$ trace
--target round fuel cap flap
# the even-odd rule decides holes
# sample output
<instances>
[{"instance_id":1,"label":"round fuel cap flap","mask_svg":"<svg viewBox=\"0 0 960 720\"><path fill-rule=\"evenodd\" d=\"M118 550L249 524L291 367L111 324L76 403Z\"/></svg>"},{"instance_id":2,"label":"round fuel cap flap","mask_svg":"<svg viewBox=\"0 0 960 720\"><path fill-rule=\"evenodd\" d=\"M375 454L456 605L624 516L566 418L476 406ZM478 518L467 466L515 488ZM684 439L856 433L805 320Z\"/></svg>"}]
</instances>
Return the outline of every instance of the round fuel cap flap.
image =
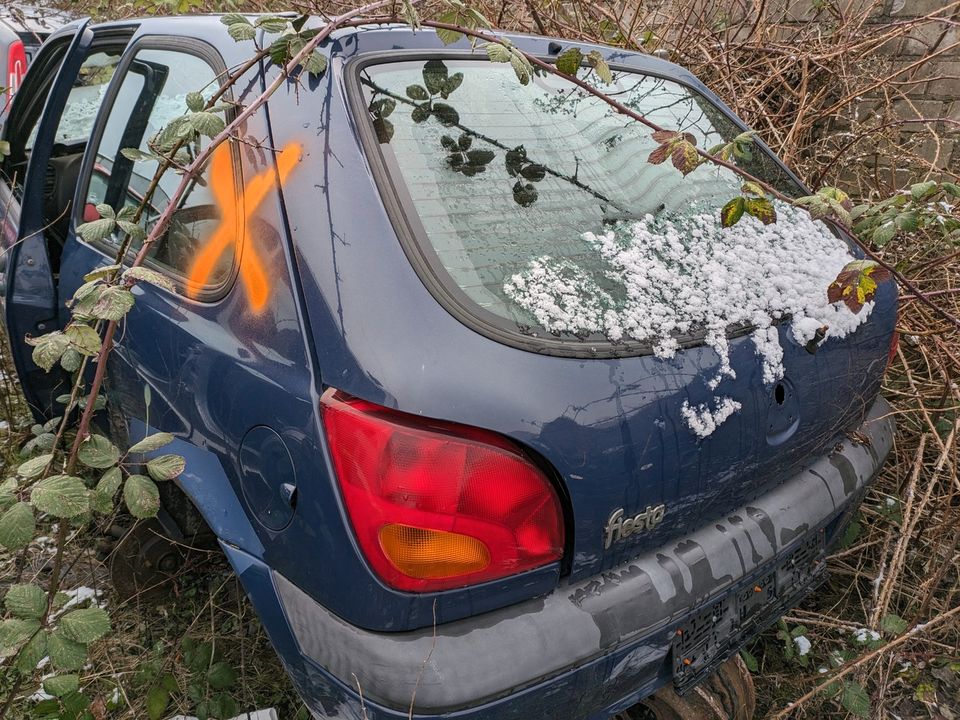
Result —
<instances>
[{"instance_id":1,"label":"round fuel cap flap","mask_svg":"<svg viewBox=\"0 0 960 720\"><path fill-rule=\"evenodd\" d=\"M285 528L293 518L296 499L296 478L294 466L289 451L280 435L268 426L256 426L246 433L240 446L241 489L246 503L259 522L269 530L277 531Z\"/></svg>"}]
</instances>

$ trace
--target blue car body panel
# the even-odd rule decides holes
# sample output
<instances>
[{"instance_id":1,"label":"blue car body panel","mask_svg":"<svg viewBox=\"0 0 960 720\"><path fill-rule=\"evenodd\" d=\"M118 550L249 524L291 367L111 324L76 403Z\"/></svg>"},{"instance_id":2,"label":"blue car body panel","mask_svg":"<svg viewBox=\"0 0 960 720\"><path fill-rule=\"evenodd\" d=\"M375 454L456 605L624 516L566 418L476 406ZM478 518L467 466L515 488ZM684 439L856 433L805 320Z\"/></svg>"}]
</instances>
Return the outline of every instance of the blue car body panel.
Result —
<instances>
[{"instance_id":1,"label":"blue car body panel","mask_svg":"<svg viewBox=\"0 0 960 720\"><path fill-rule=\"evenodd\" d=\"M239 282L213 302L198 302L150 285L141 285L110 362L108 398L119 409L133 441L152 428L176 434L173 450L187 457L187 470L177 482L204 516L243 582L286 668L317 716L387 718L407 716L395 702L361 702L356 683L310 658L282 600L298 593L357 631L401 635L458 622L484 621L517 606L595 581L769 493L863 422L877 395L896 315L896 288L882 284L869 322L843 341L828 341L813 354L797 344L782 323L787 404L774 403L749 337L731 339L731 361L739 377L725 392L744 409L707 439L698 440L680 418L680 405L707 402L719 358L709 347L693 347L666 361L649 355L596 358L555 357L496 342L453 316L436 299L408 261L376 177L348 96L351 74L366 55L387 52L400 60L443 49L434 34L398 28L371 28L339 33L323 47L332 60L325 76L286 83L245 130L276 148L299 142L304 154L292 177L258 210L256 236L273 283L267 311L253 317ZM340 499L318 411L319 396L329 386L398 410L493 430L524 445L548 464L567 503L569 545L564 563L464 589L414 595L388 588L372 573L355 542ZM476 708L436 707L450 718L538 717L568 709L573 696L589 698L578 717L606 717L669 681L669 641L651 633L493 700L478 695ZM232 41L217 18L151 19L138 25L127 52L148 38L189 37L216 50L228 68L246 61L250 47ZM113 262L109 255L73 235L63 248L57 302L61 325L69 319L65 303L92 267ZM604 551L603 525L615 507L637 512L661 502L668 506L664 522L655 530ZM719 100L687 71L651 57L600 48L612 64L669 77L696 89L723 108ZM235 87L238 101L254 98L277 73L274 67L255 67ZM272 156L242 152L241 170L245 179L273 168ZM852 504L868 473L832 509L828 520L835 523ZM547 39L515 36L517 46L540 55L551 54ZM689 607L730 585L718 577ZM8 325L12 334L27 332L19 314ZM266 471L264 457L282 458L275 472ZM18 279L7 298L31 291ZM468 57L464 41L445 52ZM791 536L766 559L771 560L794 541ZM83 207L85 187L81 183L74 206Z\"/></svg>"}]
</instances>

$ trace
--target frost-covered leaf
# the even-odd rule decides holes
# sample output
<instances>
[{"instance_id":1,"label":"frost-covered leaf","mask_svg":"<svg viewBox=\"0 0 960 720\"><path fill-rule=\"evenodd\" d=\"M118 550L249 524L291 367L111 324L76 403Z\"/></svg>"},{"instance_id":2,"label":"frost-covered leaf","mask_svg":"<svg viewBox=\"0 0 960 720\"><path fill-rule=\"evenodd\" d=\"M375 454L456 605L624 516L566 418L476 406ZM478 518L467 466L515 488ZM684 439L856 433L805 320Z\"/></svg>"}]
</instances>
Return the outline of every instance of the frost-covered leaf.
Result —
<instances>
[{"instance_id":1,"label":"frost-covered leaf","mask_svg":"<svg viewBox=\"0 0 960 720\"><path fill-rule=\"evenodd\" d=\"M88 273L83 277L85 285L80 287L85 289L88 285L95 285L94 281L105 279L113 275L116 271L120 270L121 266L117 264L113 264L100 267ZM74 294L74 300L82 299L78 295L80 292L80 288Z\"/></svg>"},{"instance_id":2,"label":"frost-covered leaf","mask_svg":"<svg viewBox=\"0 0 960 720\"><path fill-rule=\"evenodd\" d=\"M10 587L4 599L4 603L8 612L17 617L40 619L47 608L47 597L43 589L34 584L15 584Z\"/></svg>"},{"instance_id":3,"label":"frost-covered leaf","mask_svg":"<svg viewBox=\"0 0 960 720\"><path fill-rule=\"evenodd\" d=\"M370 103L369 110L374 116L381 118L385 118L390 116L396 108L396 101L392 98L383 98Z\"/></svg>"},{"instance_id":4,"label":"frost-covered leaf","mask_svg":"<svg viewBox=\"0 0 960 720\"><path fill-rule=\"evenodd\" d=\"M115 228L116 222L113 218L101 218L99 219L84 223L76 226L76 232L80 235L82 239L89 243L96 243L104 240L112 234Z\"/></svg>"},{"instance_id":5,"label":"frost-covered leaf","mask_svg":"<svg viewBox=\"0 0 960 720\"><path fill-rule=\"evenodd\" d=\"M0 516L0 545L10 550L15 550L24 547L32 540L36 527L34 513L30 504L25 502L18 502Z\"/></svg>"},{"instance_id":6,"label":"frost-covered leaf","mask_svg":"<svg viewBox=\"0 0 960 720\"><path fill-rule=\"evenodd\" d=\"M446 99L461 86L464 79L463 73L455 73L446 80L441 90L441 98Z\"/></svg>"},{"instance_id":7,"label":"frost-covered leaf","mask_svg":"<svg viewBox=\"0 0 960 720\"><path fill-rule=\"evenodd\" d=\"M738 196L725 204L721 210L720 214L722 227L725 228L731 227L737 223L742 217L746 209L746 200L743 196Z\"/></svg>"},{"instance_id":8,"label":"frost-covered leaf","mask_svg":"<svg viewBox=\"0 0 960 720\"><path fill-rule=\"evenodd\" d=\"M898 615L892 613L888 613L881 618L880 626L881 630L889 635L894 636L899 635L907 630L909 626L907 622Z\"/></svg>"},{"instance_id":9,"label":"frost-covered leaf","mask_svg":"<svg viewBox=\"0 0 960 720\"><path fill-rule=\"evenodd\" d=\"M866 260L856 260L847 264L840 272L837 277L828 287L827 295L829 302L834 303L841 301L853 312L857 313L862 309L863 305L873 299L879 282L886 280L890 277L890 272L874 261Z\"/></svg>"},{"instance_id":10,"label":"frost-covered leaf","mask_svg":"<svg viewBox=\"0 0 960 720\"><path fill-rule=\"evenodd\" d=\"M150 459L146 464L149 475L154 479L158 481L172 480L179 476L185 468L185 459L181 456L173 454L167 454Z\"/></svg>"},{"instance_id":11,"label":"frost-covered leaf","mask_svg":"<svg viewBox=\"0 0 960 720\"><path fill-rule=\"evenodd\" d=\"M384 144L391 142L395 132L394 124L388 119L381 117L375 119L373 122L373 127L379 143Z\"/></svg>"},{"instance_id":12,"label":"frost-covered leaf","mask_svg":"<svg viewBox=\"0 0 960 720\"><path fill-rule=\"evenodd\" d=\"M436 102L433 106L433 114L441 124L448 127L459 124L459 115L455 108L445 103Z\"/></svg>"},{"instance_id":13,"label":"frost-covered leaf","mask_svg":"<svg viewBox=\"0 0 960 720\"><path fill-rule=\"evenodd\" d=\"M771 224L777 221L777 216L773 203L766 197L747 198L745 205L746 212L759 220L764 224Z\"/></svg>"},{"instance_id":14,"label":"frost-covered leaf","mask_svg":"<svg viewBox=\"0 0 960 720\"><path fill-rule=\"evenodd\" d=\"M126 506L134 517L143 519L153 517L157 514L160 506L159 491L152 479L142 475L130 475L124 485L123 495Z\"/></svg>"},{"instance_id":15,"label":"frost-covered leaf","mask_svg":"<svg viewBox=\"0 0 960 720\"><path fill-rule=\"evenodd\" d=\"M108 439L101 435L91 434L81 443L78 453L78 459L86 466L91 468L106 469L118 463L120 457L120 453L116 446Z\"/></svg>"},{"instance_id":16,"label":"frost-covered leaf","mask_svg":"<svg viewBox=\"0 0 960 720\"><path fill-rule=\"evenodd\" d=\"M286 18L278 16L265 15L256 19L254 23L256 27L262 28L265 32L274 33L283 32L287 27L290 21Z\"/></svg>"},{"instance_id":17,"label":"frost-covered leaf","mask_svg":"<svg viewBox=\"0 0 960 720\"><path fill-rule=\"evenodd\" d=\"M61 367L66 371L70 373L76 372L80 369L82 362L82 356L75 350L69 347L64 353L60 360Z\"/></svg>"},{"instance_id":18,"label":"frost-covered leaf","mask_svg":"<svg viewBox=\"0 0 960 720\"><path fill-rule=\"evenodd\" d=\"M65 475L55 475L39 481L33 488L31 494L31 501L37 510L59 518L70 518L89 511L89 492L81 479L77 477Z\"/></svg>"},{"instance_id":19,"label":"frost-covered leaf","mask_svg":"<svg viewBox=\"0 0 960 720\"><path fill-rule=\"evenodd\" d=\"M59 331L54 331L36 338L28 338L27 343L34 346L32 353L32 360L39 366L48 372L56 364L69 346L69 339Z\"/></svg>"},{"instance_id":20,"label":"frost-covered leaf","mask_svg":"<svg viewBox=\"0 0 960 720\"><path fill-rule=\"evenodd\" d=\"M119 467L112 467L106 471L98 482L95 488L95 492L111 499L120 488L122 481L122 474Z\"/></svg>"},{"instance_id":21,"label":"frost-covered leaf","mask_svg":"<svg viewBox=\"0 0 960 720\"><path fill-rule=\"evenodd\" d=\"M117 225L120 231L134 239L140 241L146 238L146 230L140 225L131 221L121 220L117 220Z\"/></svg>"},{"instance_id":22,"label":"frost-covered leaf","mask_svg":"<svg viewBox=\"0 0 960 720\"><path fill-rule=\"evenodd\" d=\"M221 16L220 21L223 24L228 27L239 24L251 25L248 19L243 15L239 13L226 13Z\"/></svg>"},{"instance_id":23,"label":"frost-covered leaf","mask_svg":"<svg viewBox=\"0 0 960 720\"><path fill-rule=\"evenodd\" d=\"M31 478L39 476L50 462L53 457L52 453L47 453L31 459L19 465L16 472L22 477L27 478Z\"/></svg>"},{"instance_id":24,"label":"frost-covered leaf","mask_svg":"<svg viewBox=\"0 0 960 720\"><path fill-rule=\"evenodd\" d=\"M228 34L237 42L249 41L254 39L256 35L256 29L250 24L236 23L228 26L227 29Z\"/></svg>"},{"instance_id":25,"label":"frost-covered leaf","mask_svg":"<svg viewBox=\"0 0 960 720\"><path fill-rule=\"evenodd\" d=\"M80 670L87 660L88 651L86 644L77 642L65 636L62 630L58 629L51 633L48 639L48 652L53 666L59 670L72 671Z\"/></svg>"},{"instance_id":26,"label":"frost-covered leaf","mask_svg":"<svg viewBox=\"0 0 960 720\"><path fill-rule=\"evenodd\" d=\"M869 696L861 685L852 681L844 681L841 702L842 706L850 713L858 717L869 718L871 710L871 705Z\"/></svg>"},{"instance_id":27,"label":"frost-covered leaf","mask_svg":"<svg viewBox=\"0 0 960 720\"><path fill-rule=\"evenodd\" d=\"M88 644L97 640L111 630L110 616L103 610L95 607L88 608L68 611L60 617L59 628L65 638L78 643Z\"/></svg>"},{"instance_id":28,"label":"frost-covered leaf","mask_svg":"<svg viewBox=\"0 0 960 720\"><path fill-rule=\"evenodd\" d=\"M602 82L606 84L613 84L613 76L610 68L607 62L599 50L592 50L587 57L591 65Z\"/></svg>"},{"instance_id":29,"label":"frost-covered leaf","mask_svg":"<svg viewBox=\"0 0 960 720\"><path fill-rule=\"evenodd\" d=\"M130 267L125 271L123 277L126 282L145 282L170 291L175 293L176 289L175 284L167 277L156 271L142 266Z\"/></svg>"},{"instance_id":30,"label":"frost-covered leaf","mask_svg":"<svg viewBox=\"0 0 960 720\"><path fill-rule=\"evenodd\" d=\"M37 666L47 654L47 644L48 636L46 632L40 631L34 633L28 641L21 649L14 666L21 674L30 675L36 670Z\"/></svg>"},{"instance_id":31,"label":"frost-covered leaf","mask_svg":"<svg viewBox=\"0 0 960 720\"><path fill-rule=\"evenodd\" d=\"M185 100L187 108L192 112L198 112L202 110L206 104L206 101L202 93L195 91L187 93Z\"/></svg>"},{"instance_id":32,"label":"frost-covered leaf","mask_svg":"<svg viewBox=\"0 0 960 720\"><path fill-rule=\"evenodd\" d=\"M134 295L126 288L119 286L108 286L103 292L91 310L95 318L111 321L120 321L132 308L135 301Z\"/></svg>"},{"instance_id":33,"label":"frost-covered leaf","mask_svg":"<svg viewBox=\"0 0 960 720\"><path fill-rule=\"evenodd\" d=\"M72 322L67 327L65 331L66 336L70 342L70 346L82 355L91 356L97 355L101 348L101 339L97 331L85 323L79 322Z\"/></svg>"},{"instance_id":34,"label":"frost-covered leaf","mask_svg":"<svg viewBox=\"0 0 960 720\"><path fill-rule=\"evenodd\" d=\"M415 123L419 124L424 122L430 118L431 112L427 104L416 105L411 112L411 120Z\"/></svg>"},{"instance_id":35,"label":"frost-covered leaf","mask_svg":"<svg viewBox=\"0 0 960 720\"><path fill-rule=\"evenodd\" d=\"M174 437L171 433L164 432L160 432L147 436L129 448L129 453L141 453L154 451L168 444L173 441Z\"/></svg>"},{"instance_id":36,"label":"frost-covered leaf","mask_svg":"<svg viewBox=\"0 0 960 720\"><path fill-rule=\"evenodd\" d=\"M43 689L49 694L55 697L60 698L70 693L79 691L79 676L72 674L49 677L43 680Z\"/></svg>"},{"instance_id":37,"label":"frost-covered leaf","mask_svg":"<svg viewBox=\"0 0 960 720\"><path fill-rule=\"evenodd\" d=\"M223 118L218 114L207 111L199 111L188 116L190 125L198 134L212 138L216 136L224 130L226 126Z\"/></svg>"},{"instance_id":38,"label":"frost-covered leaf","mask_svg":"<svg viewBox=\"0 0 960 720\"><path fill-rule=\"evenodd\" d=\"M0 657L8 657L14 654L37 632L40 627L39 621L35 619L13 618L0 622Z\"/></svg>"},{"instance_id":39,"label":"frost-covered leaf","mask_svg":"<svg viewBox=\"0 0 960 720\"><path fill-rule=\"evenodd\" d=\"M557 69L564 74L575 76L579 70L582 62L582 53L577 47L571 47L566 50L557 57L555 64Z\"/></svg>"},{"instance_id":40,"label":"frost-covered leaf","mask_svg":"<svg viewBox=\"0 0 960 720\"><path fill-rule=\"evenodd\" d=\"M914 200L923 201L936 194L939 190L939 186L937 182L932 180L911 185L910 192Z\"/></svg>"}]
</instances>

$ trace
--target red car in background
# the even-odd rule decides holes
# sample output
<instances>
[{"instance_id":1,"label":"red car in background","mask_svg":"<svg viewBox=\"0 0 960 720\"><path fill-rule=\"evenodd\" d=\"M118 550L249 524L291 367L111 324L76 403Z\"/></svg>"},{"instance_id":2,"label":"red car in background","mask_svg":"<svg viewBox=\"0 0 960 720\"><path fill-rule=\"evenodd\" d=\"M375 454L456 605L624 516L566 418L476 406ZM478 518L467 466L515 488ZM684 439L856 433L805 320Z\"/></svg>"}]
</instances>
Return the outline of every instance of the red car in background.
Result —
<instances>
[{"instance_id":1,"label":"red car in background","mask_svg":"<svg viewBox=\"0 0 960 720\"><path fill-rule=\"evenodd\" d=\"M39 7L19 3L0 5L0 88L4 94L0 105L0 114L4 114L7 105L21 83L30 61L37 50L50 33L73 19L70 15L55 9Z\"/></svg>"}]
</instances>

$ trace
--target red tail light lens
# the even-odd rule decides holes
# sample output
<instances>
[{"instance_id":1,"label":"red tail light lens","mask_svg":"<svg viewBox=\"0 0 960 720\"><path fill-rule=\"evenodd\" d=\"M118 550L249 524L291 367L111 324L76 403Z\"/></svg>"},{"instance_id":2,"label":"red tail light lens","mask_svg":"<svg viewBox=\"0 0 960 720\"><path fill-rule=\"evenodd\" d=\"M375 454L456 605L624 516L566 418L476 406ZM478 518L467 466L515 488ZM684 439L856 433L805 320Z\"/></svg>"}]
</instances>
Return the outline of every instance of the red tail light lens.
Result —
<instances>
[{"instance_id":1,"label":"red tail light lens","mask_svg":"<svg viewBox=\"0 0 960 720\"><path fill-rule=\"evenodd\" d=\"M330 390L321 399L322 416L334 465L350 521L364 555L385 583L400 590L421 592L455 588L511 575L560 560L565 539L560 501L548 479L507 440L484 430L408 415Z\"/></svg>"},{"instance_id":2,"label":"red tail light lens","mask_svg":"<svg viewBox=\"0 0 960 720\"><path fill-rule=\"evenodd\" d=\"M8 47L6 88L8 101L15 93L19 87L26 72L27 66L27 61L24 44L21 40L15 40Z\"/></svg>"},{"instance_id":3,"label":"red tail light lens","mask_svg":"<svg viewBox=\"0 0 960 720\"><path fill-rule=\"evenodd\" d=\"M887 368L889 368L892 364L897 355L899 346L900 334L898 330L894 330L891 339L888 354Z\"/></svg>"}]
</instances>

